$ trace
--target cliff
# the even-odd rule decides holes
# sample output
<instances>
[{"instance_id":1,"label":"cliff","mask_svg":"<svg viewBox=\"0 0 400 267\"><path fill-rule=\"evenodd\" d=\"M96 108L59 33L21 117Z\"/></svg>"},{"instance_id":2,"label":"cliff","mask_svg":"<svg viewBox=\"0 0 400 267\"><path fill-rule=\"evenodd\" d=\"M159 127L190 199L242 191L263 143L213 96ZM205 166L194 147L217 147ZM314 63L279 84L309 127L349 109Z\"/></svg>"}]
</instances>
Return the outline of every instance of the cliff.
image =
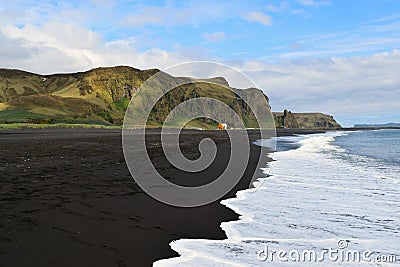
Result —
<instances>
[{"instance_id":1,"label":"cliff","mask_svg":"<svg viewBox=\"0 0 400 267\"><path fill-rule=\"evenodd\" d=\"M293 113L290 111L286 110L283 112L273 112L275 123L277 128L293 128L316 129L330 129L341 128L340 124L336 122L333 116L321 113Z\"/></svg>"}]
</instances>

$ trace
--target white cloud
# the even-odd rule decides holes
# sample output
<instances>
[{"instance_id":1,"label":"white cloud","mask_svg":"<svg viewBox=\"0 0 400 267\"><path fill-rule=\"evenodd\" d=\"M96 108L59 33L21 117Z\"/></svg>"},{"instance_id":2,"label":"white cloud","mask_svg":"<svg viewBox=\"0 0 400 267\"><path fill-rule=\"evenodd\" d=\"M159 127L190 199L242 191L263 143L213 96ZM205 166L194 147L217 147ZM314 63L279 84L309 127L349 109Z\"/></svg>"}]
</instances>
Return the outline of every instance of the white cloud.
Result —
<instances>
[{"instance_id":1,"label":"white cloud","mask_svg":"<svg viewBox=\"0 0 400 267\"><path fill-rule=\"evenodd\" d=\"M272 23L272 17L261 12L254 11L254 12L247 13L244 17L247 21L253 22L257 22L262 24L266 26L270 26Z\"/></svg>"},{"instance_id":2,"label":"white cloud","mask_svg":"<svg viewBox=\"0 0 400 267\"><path fill-rule=\"evenodd\" d=\"M9 68L16 68L44 74L59 72L73 72L87 70L95 67L104 66L127 65L143 69L148 68L164 68L176 64L194 59L200 60L203 55L198 51L192 49L176 46L175 51L171 52L155 48L138 52L135 46L137 39L133 37L105 42L99 34L88 29L71 24L47 23L41 27L32 25L27 25L21 28L10 26L0 28L0 67Z\"/></svg>"},{"instance_id":3,"label":"white cloud","mask_svg":"<svg viewBox=\"0 0 400 267\"><path fill-rule=\"evenodd\" d=\"M25 14L19 10L12 8L4 8L0 7L0 24L4 25L10 22L14 22L18 20L22 20L24 18Z\"/></svg>"},{"instance_id":4,"label":"white cloud","mask_svg":"<svg viewBox=\"0 0 400 267\"><path fill-rule=\"evenodd\" d=\"M313 0L298 0L298 1L301 5L308 6L315 6L330 5L330 1L326 0L319 0L321 1Z\"/></svg>"},{"instance_id":5,"label":"white cloud","mask_svg":"<svg viewBox=\"0 0 400 267\"><path fill-rule=\"evenodd\" d=\"M285 1L283 1L278 5L267 5L266 9L269 11L274 12L278 12L283 11L289 8L289 2Z\"/></svg>"},{"instance_id":6,"label":"white cloud","mask_svg":"<svg viewBox=\"0 0 400 267\"><path fill-rule=\"evenodd\" d=\"M223 32L214 32L210 33L204 33L202 34L203 38L209 42L213 42L212 43L221 41L225 39L226 38L226 34Z\"/></svg>"},{"instance_id":7,"label":"white cloud","mask_svg":"<svg viewBox=\"0 0 400 267\"><path fill-rule=\"evenodd\" d=\"M114 0L88 0L95 5L103 6L109 8L115 5L115 4Z\"/></svg>"},{"instance_id":8,"label":"white cloud","mask_svg":"<svg viewBox=\"0 0 400 267\"><path fill-rule=\"evenodd\" d=\"M244 62L237 67L244 71L269 95L273 109L278 111L286 108L296 111L319 111L328 113L338 116L350 116L369 114L397 113L400 109L400 102L397 98L400 94L400 78L397 70L400 63L400 50L394 50L390 52L379 53L369 56L357 56L348 58L334 57L326 59L317 59L287 60L272 64L264 62Z\"/></svg>"},{"instance_id":9,"label":"white cloud","mask_svg":"<svg viewBox=\"0 0 400 267\"><path fill-rule=\"evenodd\" d=\"M303 9L295 9L291 11L290 14L297 15L302 16L300 17L309 18L313 16L308 12Z\"/></svg>"},{"instance_id":10,"label":"white cloud","mask_svg":"<svg viewBox=\"0 0 400 267\"><path fill-rule=\"evenodd\" d=\"M396 20L393 20L395 21L389 23L371 24L364 27L363 28L368 31L375 32L382 32L380 33L391 32L396 33L400 31L400 19Z\"/></svg>"},{"instance_id":11,"label":"white cloud","mask_svg":"<svg viewBox=\"0 0 400 267\"><path fill-rule=\"evenodd\" d=\"M88 68L94 65L100 65L106 63L94 50L102 44L100 35L88 29L71 24L47 23L41 27L32 25L27 25L21 28L13 26L6 26L0 30L6 39L6 43L15 45L14 49L17 51L25 51L25 57L20 59L16 58L11 61L2 61L7 57L7 53L0 54L1 65L11 66L38 71L52 72L57 71L64 71L70 69L77 69Z\"/></svg>"},{"instance_id":12,"label":"white cloud","mask_svg":"<svg viewBox=\"0 0 400 267\"><path fill-rule=\"evenodd\" d=\"M167 4L162 6L148 6L140 8L123 17L120 22L122 26L132 26L137 27L147 25L167 26L186 25L197 25L205 23L209 23L212 21L221 21L237 17L240 12L242 12L240 5L236 1L228 2L202 1L198 1L192 2L188 1L185 5L181 6L174 5L173 2L167 2Z\"/></svg>"},{"instance_id":13,"label":"white cloud","mask_svg":"<svg viewBox=\"0 0 400 267\"><path fill-rule=\"evenodd\" d=\"M0 59L2 63L3 67L7 67L6 63L11 62L15 60L20 60L29 57L32 53L32 51L28 48L24 46L25 41L22 39L17 38L13 39L10 38L1 32L0 33L0 44L1 42L0 51Z\"/></svg>"},{"instance_id":14,"label":"white cloud","mask_svg":"<svg viewBox=\"0 0 400 267\"><path fill-rule=\"evenodd\" d=\"M130 15L123 19L123 23L128 25L131 26L141 26L150 24L151 25L161 25L168 21L171 23L172 21L166 17L170 17L172 14L172 10L164 10L163 8L157 7L150 7L145 9L144 9L139 13L135 13ZM187 22L181 20L184 19L185 21L185 18L181 16L179 17L174 17L173 20L176 24L181 23L185 23Z\"/></svg>"},{"instance_id":15,"label":"white cloud","mask_svg":"<svg viewBox=\"0 0 400 267\"><path fill-rule=\"evenodd\" d=\"M63 24L56 22L49 23L45 23L41 27L28 24L23 27L7 26L2 29L5 34L12 38L22 38L34 43L39 43L46 46L62 48L77 48L82 49L89 48L101 44L101 38L99 34L83 27L81 27L71 23Z\"/></svg>"},{"instance_id":16,"label":"white cloud","mask_svg":"<svg viewBox=\"0 0 400 267\"><path fill-rule=\"evenodd\" d=\"M377 19L371 22L374 23L381 22L385 22L389 21L396 20L400 19L400 13L398 13L396 14L387 16Z\"/></svg>"},{"instance_id":17,"label":"white cloud","mask_svg":"<svg viewBox=\"0 0 400 267\"><path fill-rule=\"evenodd\" d=\"M296 37L288 40L292 44L299 44L302 46L277 46L274 54L265 57L262 59L275 60L285 58L318 57L328 57L338 55L346 56L358 54L371 54L386 51L390 51L399 47L400 43L400 35L398 35L398 30L389 30L391 31L375 34L371 34L371 29L364 25L354 30L349 30L341 32L336 32L321 34L310 34ZM297 47L302 49L292 49ZM288 52L287 48L291 48Z\"/></svg>"}]
</instances>

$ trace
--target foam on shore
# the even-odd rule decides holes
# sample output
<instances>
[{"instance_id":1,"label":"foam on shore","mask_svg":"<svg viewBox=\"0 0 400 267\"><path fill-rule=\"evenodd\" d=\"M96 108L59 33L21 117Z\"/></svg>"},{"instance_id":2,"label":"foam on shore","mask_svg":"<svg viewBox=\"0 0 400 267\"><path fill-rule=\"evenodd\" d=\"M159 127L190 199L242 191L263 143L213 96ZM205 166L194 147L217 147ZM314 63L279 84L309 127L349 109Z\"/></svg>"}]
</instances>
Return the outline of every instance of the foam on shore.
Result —
<instances>
[{"instance_id":1,"label":"foam on shore","mask_svg":"<svg viewBox=\"0 0 400 267\"><path fill-rule=\"evenodd\" d=\"M280 138L286 141L290 140L299 144L300 148L275 153L269 177L259 179L256 183L256 188L237 192L237 197L220 202L238 213L240 217L239 221L225 222L220 225L229 237L225 240L182 239L172 242L170 246L182 256L159 261L153 266L256 266L289 264L286 262L263 262L258 259L257 253L267 245L273 249L290 251L295 250L313 249L317 251L328 248L337 248L338 239L348 241L349 249L364 251L372 251L376 254L393 254L400 255L400 251L397 243L400 237L400 202L398 185L400 170L394 166L377 165L367 157L349 154L345 149L335 144L335 138L349 134L342 132L333 132L329 133ZM325 261L324 266L346 265L349 263Z\"/></svg>"}]
</instances>

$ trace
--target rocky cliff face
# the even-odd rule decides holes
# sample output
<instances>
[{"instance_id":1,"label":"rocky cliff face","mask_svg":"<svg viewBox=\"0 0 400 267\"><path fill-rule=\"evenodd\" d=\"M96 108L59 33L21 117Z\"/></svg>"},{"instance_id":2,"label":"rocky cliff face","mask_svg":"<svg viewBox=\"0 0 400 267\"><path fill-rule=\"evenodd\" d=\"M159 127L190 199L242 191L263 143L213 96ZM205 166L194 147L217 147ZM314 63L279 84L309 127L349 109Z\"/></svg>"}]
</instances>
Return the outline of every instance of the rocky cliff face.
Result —
<instances>
[{"instance_id":1,"label":"rocky cliff face","mask_svg":"<svg viewBox=\"0 0 400 267\"><path fill-rule=\"evenodd\" d=\"M124 66L107 68L98 68L83 72L67 74L41 75L18 70L0 69L0 123L24 122L49 123L61 122L72 123L122 124L126 109L132 97L145 81L160 71L156 69L142 70ZM254 114L239 96L246 99L258 95L253 101L257 102L268 101L267 97L258 89L237 90L238 89L227 90L228 83L223 77L217 77L202 83L195 82L193 78L175 77L163 73L161 82L171 84L184 82L185 84L174 89L160 100L151 114L150 121L155 126L159 126L173 108L183 101L197 97L208 97L220 100L230 106L241 118L247 127L258 127ZM200 120L197 125L204 127L212 121ZM158 90L155 86L154 90Z\"/></svg>"},{"instance_id":2,"label":"rocky cliff face","mask_svg":"<svg viewBox=\"0 0 400 267\"><path fill-rule=\"evenodd\" d=\"M298 128L299 126L295 118L291 112L292 111L284 110L283 115L278 117L277 117L279 121L278 120L278 125L282 125L285 128Z\"/></svg>"},{"instance_id":3,"label":"rocky cliff face","mask_svg":"<svg viewBox=\"0 0 400 267\"><path fill-rule=\"evenodd\" d=\"M340 124L337 123L333 117L333 116L321 113L293 113L287 110L283 112L273 112L275 123L277 128L293 128L316 129L328 129L341 128Z\"/></svg>"}]
</instances>

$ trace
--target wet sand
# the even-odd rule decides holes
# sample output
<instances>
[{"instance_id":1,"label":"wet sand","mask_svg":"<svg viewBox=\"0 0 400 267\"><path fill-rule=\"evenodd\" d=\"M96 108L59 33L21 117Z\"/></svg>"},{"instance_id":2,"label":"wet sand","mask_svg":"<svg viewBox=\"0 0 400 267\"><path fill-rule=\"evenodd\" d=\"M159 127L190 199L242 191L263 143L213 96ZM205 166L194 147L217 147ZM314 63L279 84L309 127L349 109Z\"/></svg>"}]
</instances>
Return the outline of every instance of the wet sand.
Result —
<instances>
[{"instance_id":1,"label":"wet sand","mask_svg":"<svg viewBox=\"0 0 400 267\"><path fill-rule=\"evenodd\" d=\"M239 217L231 210L223 206L217 201L202 207L192 208L181 208L165 205L146 195L134 182L125 163L121 142L121 130L86 129L26 129L25 130L0 131L0 266L151 266L153 262L159 259L179 256L169 246L170 241L182 238L194 238L223 239L227 237L220 227L220 222L234 220ZM219 155L208 171L212 173L221 172L226 165L230 147L228 137L221 132L213 131L209 132L187 131L181 135L181 148L188 157L198 157L197 142L204 137L209 137L216 141ZM247 170L236 187L222 198L233 197L238 190L247 188L255 171L259 177L263 176L259 169L267 164L269 158L263 152L261 164L258 166L259 147L251 145L251 156ZM163 168L163 172L175 183L191 184L186 175L171 168ZM201 183L206 183L209 176L203 174L192 180L194 185L198 185L198 179L204 177ZM256 141L259 137L257 131L249 132L250 142ZM154 150L152 158L163 163L165 159ZM156 145L158 134L148 136L147 141Z\"/></svg>"}]
</instances>

